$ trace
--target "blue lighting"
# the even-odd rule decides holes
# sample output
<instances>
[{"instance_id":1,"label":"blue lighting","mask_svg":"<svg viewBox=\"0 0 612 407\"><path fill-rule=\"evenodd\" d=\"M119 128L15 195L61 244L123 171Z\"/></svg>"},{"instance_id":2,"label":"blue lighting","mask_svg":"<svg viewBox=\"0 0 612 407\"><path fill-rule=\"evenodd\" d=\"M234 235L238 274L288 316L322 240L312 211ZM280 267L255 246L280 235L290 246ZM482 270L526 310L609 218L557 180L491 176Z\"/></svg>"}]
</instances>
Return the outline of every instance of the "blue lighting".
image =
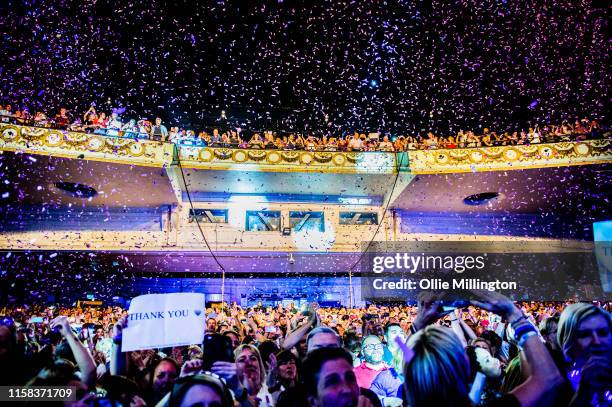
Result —
<instances>
[{"instance_id":1,"label":"blue lighting","mask_svg":"<svg viewBox=\"0 0 612 407\"><path fill-rule=\"evenodd\" d=\"M209 192L199 191L191 192L191 199L195 202L219 202L242 203L246 205L254 203L262 204L277 203L309 203L332 204L369 205L379 206L383 204L383 195L363 195L359 196L347 195L319 194L267 193L269 194L245 193ZM368 153L362 158L360 157L358 169L362 171L380 171L381 168L385 169L393 164L385 154L372 154ZM183 199L187 200L187 194L183 192Z\"/></svg>"},{"instance_id":2,"label":"blue lighting","mask_svg":"<svg viewBox=\"0 0 612 407\"><path fill-rule=\"evenodd\" d=\"M595 255L598 265L601 282L604 292L608 293L612 292L612 220L608 220L604 221L593 223L593 228L595 248Z\"/></svg>"},{"instance_id":3,"label":"blue lighting","mask_svg":"<svg viewBox=\"0 0 612 407\"><path fill-rule=\"evenodd\" d=\"M378 81L373 79L371 80L370 81L370 87L374 88L378 87Z\"/></svg>"}]
</instances>

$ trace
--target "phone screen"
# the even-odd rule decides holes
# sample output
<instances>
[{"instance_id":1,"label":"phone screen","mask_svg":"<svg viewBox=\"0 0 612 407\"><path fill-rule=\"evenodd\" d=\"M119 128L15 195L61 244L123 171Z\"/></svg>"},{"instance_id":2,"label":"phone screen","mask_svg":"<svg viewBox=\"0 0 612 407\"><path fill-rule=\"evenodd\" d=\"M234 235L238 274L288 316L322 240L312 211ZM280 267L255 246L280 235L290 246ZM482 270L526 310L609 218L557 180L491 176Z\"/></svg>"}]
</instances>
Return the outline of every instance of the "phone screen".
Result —
<instances>
[{"instance_id":1,"label":"phone screen","mask_svg":"<svg viewBox=\"0 0 612 407\"><path fill-rule=\"evenodd\" d=\"M213 363L217 361L233 362L234 360L233 350L231 340L229 337L217 333L205 335L203 343L203 371L210 371Z\"/></svg>"},{"instance_id":2,"label":"phone screen","mask_svg":"<svg viewBox=\"0 0 612 407\"><path fill-rule=\"evenodd\" d=\"M265 328L265 332L268 333L275 333L276 331L276 327L274 326L266 326Z\"/></svg>"}]
</instances>

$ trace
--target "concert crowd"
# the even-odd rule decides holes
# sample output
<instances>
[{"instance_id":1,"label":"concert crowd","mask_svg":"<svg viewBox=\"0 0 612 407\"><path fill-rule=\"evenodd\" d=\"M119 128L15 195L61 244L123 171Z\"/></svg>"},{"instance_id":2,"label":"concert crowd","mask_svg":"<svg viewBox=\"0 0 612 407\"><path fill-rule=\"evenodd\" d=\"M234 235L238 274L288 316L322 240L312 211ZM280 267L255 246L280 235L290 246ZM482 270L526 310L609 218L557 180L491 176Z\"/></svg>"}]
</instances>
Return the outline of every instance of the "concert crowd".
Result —
<instances>
[{"instance_id":1,"label":"concert crowd","mask_svg":"<svg viewBox=\"0 0 612 407\"><path fill-rule=\"evenodd\" d=\"M473 131L460 131L455 135L441 136L428 131L426 135L406 135L396 136L382 135L378 132L356 133L347 135L283 133L267 130L261 133L235 128L214 128L204 131L189 130L173 126L168 129L159 117L152 121L145 119L123 121L119 115L120 109L115 109L109 116L104 112L97 112L94 106L90 107L81 119L72 120L66 108L61 108L55 116L49 116L39 111L32 116L26 108L12 112L11 104L4 106L0 105L0 121L7 123L52 128L111 136L170 142L180 145L208 147L321 151L374 151L397 152L420 149L487 147L513 145L524 145L606 138L610 137L610 129L594 120L583 119L572 122L567 120L559 125L544 125L541 129L538 125L517 131L496 132L485 128L478 135Z\"/></svg>"},{"instance_id":2,"label":"concert crowd","mask_svg":"<svg viewBox=\"0 0 612 407\"><path fill-rule=\"evenodd\" d=\"M231 359L224 359L205 344L162 349L121 352L123 329L128 326L127 311L121 307L77 305L73 307L12 306L1 309L0 334L0 384L27 386L74 386L79 400L71 405L180 406L500 406L608 406L612 401L612 323L609 303L559 303L531 302L514 303L497 293L486 292L469 306L445 308L438 297L425 293L414 306L372 305L362 308L320 308L314 303L299 308L293 305L240 307L236 304L206 308L206 337L230 347Z\"/></svg>"},{"instance_id":3,"label":"concert crowd","mask_svg":"<svg viewBox=\"0 0 612 407\"><path fill-rule=\"evenodd\" d=\"M465 0L454 2L367 1L169 2L82 0L11 0L0 3L0 122L196 146L319 151L381 151L521 145L609 138L609 3L580 0ZM513 302L495 293L484 293L468 306L453 307L434 296L423 296L415 306L372 305L362 308L231 306L206 308L206 322L204 343L183 347L122 352L128 310L118 307L13 305L0 308L0 386L70 386L76 390L76 400L58 405L87 406L397 407L503 407L612 406L612 304L577 302ZM40 296L51 288L41 281L30 280ZM21 277L4 285L12 295Z\"/></svg>"}]
</instances>

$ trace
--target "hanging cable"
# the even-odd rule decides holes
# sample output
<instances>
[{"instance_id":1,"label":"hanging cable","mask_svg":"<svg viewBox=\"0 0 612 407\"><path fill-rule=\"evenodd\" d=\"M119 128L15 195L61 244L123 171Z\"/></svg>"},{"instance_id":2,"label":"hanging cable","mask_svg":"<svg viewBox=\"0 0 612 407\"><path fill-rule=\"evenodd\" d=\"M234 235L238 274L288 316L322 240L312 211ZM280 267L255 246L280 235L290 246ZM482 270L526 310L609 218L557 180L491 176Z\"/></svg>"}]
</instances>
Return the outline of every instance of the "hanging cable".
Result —
<instances>
[{"instance_id":1,"label":"hanging cable","mask_svg":"<svg viewBox=\"0 0 612 407\"><path fill-rule=\"evenodd\" d=\"M368 251L377 235L384 220L393 196L400 174L403 163L403 157L406 156L407 158L407 153L399 153L395 152L396 160L396 169L397 173L395 178L386 204L384 208L382 216L374 233L371 239L368 244L359 257L352 266L348 269L349 279L349 307L353 307L353 299L352 274L354 269L360 262ZM398 156L402 157L398 161Z\"/></svg>"},{"instance_id":2,"label":"hanging cable","mask_svg":"<svg viewBox=\"0 0 612 407\"><path fill-rule=\"evenodd\" d=\"M196 216L195 210L186 180L180 158L180 146L174 145L177 150L177 163L180 170L181 175L190 206L192 212L200 233L203 239L208 250L218 266L221 270L221 275L222 279L221 286L221 304L222 310L224 307L225 275L225 269L213 251L205 235L201 225L199 221L198 216Z\"/></svg>"}]
</instances>

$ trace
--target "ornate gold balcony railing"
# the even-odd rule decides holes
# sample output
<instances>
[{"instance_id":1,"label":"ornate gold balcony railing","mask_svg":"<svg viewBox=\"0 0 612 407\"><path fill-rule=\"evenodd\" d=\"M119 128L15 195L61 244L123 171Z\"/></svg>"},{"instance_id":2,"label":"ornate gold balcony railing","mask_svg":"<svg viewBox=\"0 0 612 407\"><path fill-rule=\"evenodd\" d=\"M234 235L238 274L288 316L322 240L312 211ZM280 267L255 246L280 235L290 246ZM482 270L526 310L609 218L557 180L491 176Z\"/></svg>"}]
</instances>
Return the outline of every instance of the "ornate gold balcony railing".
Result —
<instances>
[{"instance_id":1,"label":"ornate gold balcony railing","mask_svg":"<svg viewBox=\"0 0 612 407\"><path fill-rule=\"evenodd\" d=\"M404 170L408 168L408 159L402 160L397 154L382 152L338 152L265 150L189 147L182 146L179 150L179 157L182 166L189 168L212 169L232 169L281 172L320 172L388 174L395 173L398 162Z\"/></svg>"},{"instance_id":2,"label":"ornate gold balcony railing","mask_svg":"<svg viewBox=\"0 0 612 407\"><path fill-rule=\"evenodd\" d=\"M323 172L379 174L394 173L399 169L417 174L492 171L608 163L612 162L612 141L608 139L526 145L456 149L416 150L401 153L369 152L324 152L236 149L182 146L178 148L173 144L142 140L0 123L0 151L18 151L27 153L137 165L167 167L179 164L186 168L226 170L289 172Z\"/></svg>"},{"instance_id":3,"label":"ornate gold balcony railing","mask_svg":"<svg viewBox=\"0 0 612 407\"><path fill-rule=\"evenodd\" d=\"M450 173L484 171L494 171L579 165L599 164L612 162L612 140L608 139L601 140L588 140L577 142L565 142L527 145L435 150L417 150L409 152L410 172L423 174L432 173Z\"/></svg>"},{"instance_id":4,"label":"ornate gold balcony railing","mask_svg":"<svg viewBox=\"0 0 612 407\"><path fill-rule=\"evenodd\" d=\"M0 150L11 151L18 151L36 154L110 162L151 166L163 166L171 164L173 157L173 145L146 140L141 140L51 129L7 124L0 124Z\"/></svg>"}]
</instances>

